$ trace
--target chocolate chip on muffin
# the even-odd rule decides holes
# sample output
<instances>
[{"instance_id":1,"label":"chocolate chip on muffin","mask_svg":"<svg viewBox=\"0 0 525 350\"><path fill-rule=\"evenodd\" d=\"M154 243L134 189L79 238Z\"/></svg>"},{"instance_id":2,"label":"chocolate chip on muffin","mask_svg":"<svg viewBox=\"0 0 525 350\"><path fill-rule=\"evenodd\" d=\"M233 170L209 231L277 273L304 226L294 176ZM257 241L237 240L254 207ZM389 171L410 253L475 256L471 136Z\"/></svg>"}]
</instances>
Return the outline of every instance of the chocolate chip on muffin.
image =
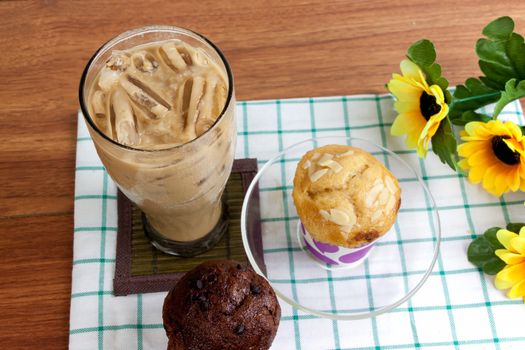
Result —
<instances>
[{"instance_id":1,"label":"chocolate chip on muffin","mask_svg":"<svg viewBox=\"0 0 525 350\"><path fill-rule=\"evenodd\" d=\"M163 313L164 327L169 339L168 350L264 350L269 348L275 336L280 320L280 307L273 290L266 280L246 265L230 260L216 260L203 263L184 275L167 296L164 302Z\"/></svg>"},{"instance_id":2,"label":"chocolate chip on muffin","mask_svg":"<svg viewBox=\"0 0 525 350\"><path fill-rule=\"evenodd\" d=\"M310 235L320 242L352 248L358 247L371 242L383 235L389 230L395 221L400 205L401 190L397 180L384 165L366 151L355 147L340 145L327 145L308 152L304 155L298 164L294 179L293 200L302 223Z\"/></svg>"}]
</instances>

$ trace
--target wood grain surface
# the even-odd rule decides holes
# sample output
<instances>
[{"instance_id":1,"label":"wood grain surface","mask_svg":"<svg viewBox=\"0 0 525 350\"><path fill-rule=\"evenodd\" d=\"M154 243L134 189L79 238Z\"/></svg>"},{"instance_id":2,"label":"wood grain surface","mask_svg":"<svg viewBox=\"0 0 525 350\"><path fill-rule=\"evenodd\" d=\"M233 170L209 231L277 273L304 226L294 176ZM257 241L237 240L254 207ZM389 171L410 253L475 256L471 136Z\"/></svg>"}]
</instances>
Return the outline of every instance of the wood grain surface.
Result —
<instances>
[{"instance_id":1,"label":"wood grain surface","mask_svg":"<svg viewBox=\"0 0 525 350\"><path fill-rule=\"evenodd\" d=\"M384 85L398 66L409 43L424 37L434 40L444 74L454 85L479 72L473 46L482 28L489 20L502 15L510 15L516 20L518 32L525 33L525 2L518 0L500 1L411 1L405 0L329 1L284 0L270 1L102 1L0 1L0 345L1 349L67 349L72 250L73 205L77 99L77 92L80 75L88 59L103 42L125 30L150 24L168 24L190 28L209 37L224 51L233 68L238 100L384 92Z\"/></svg>"}]
</instances>

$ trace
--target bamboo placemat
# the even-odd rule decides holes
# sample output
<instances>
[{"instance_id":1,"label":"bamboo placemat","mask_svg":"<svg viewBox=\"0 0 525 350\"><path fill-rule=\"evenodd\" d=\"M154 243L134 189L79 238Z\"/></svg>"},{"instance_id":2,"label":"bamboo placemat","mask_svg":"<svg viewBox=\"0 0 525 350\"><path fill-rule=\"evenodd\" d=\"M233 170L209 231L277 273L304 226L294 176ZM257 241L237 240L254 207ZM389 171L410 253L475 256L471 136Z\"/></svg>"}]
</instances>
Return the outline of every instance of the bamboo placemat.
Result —
<instances>
[{"instance_id":1,"label":"bamboo placemat","mask_svg":"<svg viewBox=\"0 0 525 350\"><path fill-rule=\"evenodd\" d=\"M247 261L242 241L240 226L240 215L245 192L257 171L257 159L241 159L235 161L223 197L229 223L227 231L215 247L200 255L190 258L177 257L163 253L152 246L144 233L141 210L124 196L122 192L118 191L118 225L116 261L114 283L114 294L118 296L139 293L166 291L170 289L184 273L203 262L212 259L232 259L240 261ZM262 244L258 245L262 250Z\"/></svg>"}]
</instances>

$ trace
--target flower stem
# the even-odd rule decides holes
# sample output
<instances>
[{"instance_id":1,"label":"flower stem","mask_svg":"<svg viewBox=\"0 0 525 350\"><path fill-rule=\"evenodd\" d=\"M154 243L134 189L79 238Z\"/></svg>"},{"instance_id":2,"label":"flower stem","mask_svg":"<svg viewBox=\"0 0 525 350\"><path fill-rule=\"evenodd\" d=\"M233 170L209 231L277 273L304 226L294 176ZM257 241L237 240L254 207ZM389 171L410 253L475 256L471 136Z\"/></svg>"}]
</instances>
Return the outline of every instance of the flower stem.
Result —
<instances>
[{"instance_id":1,"label":"flower stem","mask_svg":"<svg viewBox=\"0 0 525 350\"><path fill-rule=\"evenodd\" d=\"M493 92L488 93L472 96L471 96L464 98L459 98L453 97L453 99L450 105L449 106L449 110L453 110L456 106L464 103L473 101L482 100L492 97L501 95L501 91L495 91ZM483 104L479 107L481 107L490 103L485 103L487 104Z\"/></svg>"}]
</instances>

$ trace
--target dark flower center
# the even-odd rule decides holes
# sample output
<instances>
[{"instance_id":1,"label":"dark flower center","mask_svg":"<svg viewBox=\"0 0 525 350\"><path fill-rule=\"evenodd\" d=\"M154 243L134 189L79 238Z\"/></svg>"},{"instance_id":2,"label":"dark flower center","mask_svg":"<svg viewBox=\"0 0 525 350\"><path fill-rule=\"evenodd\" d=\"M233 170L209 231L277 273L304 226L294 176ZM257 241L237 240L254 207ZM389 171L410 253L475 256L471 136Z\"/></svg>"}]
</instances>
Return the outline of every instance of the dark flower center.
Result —
<instances>
[{"instance_id":1,"label":"dark flower center","mask_svg":"<svg viewBox=\"0 0 525 350\"><path fill-rule=\"evenodd\" d=\"M508 165L515 165L520 163L520 155L517 151L512 151L508 146L503 140L511 138L508 136L494 136L491 140L492 148L494 155L500 160L504 163Z\"/></svg>"},{"instance_id":2,"label":"dark flower center","mask_svg":"<svg viewBox=\"0 0 525 350\"><path fill-rule=\"evenodd\" d=\"M437 114L441 110L441 106L440 106L436 103L436 99L434 96L430 95L424 91L423 92L420 97L420 110L424 118L428 121L433 115Z\"/></svg>"}]
</instances>

